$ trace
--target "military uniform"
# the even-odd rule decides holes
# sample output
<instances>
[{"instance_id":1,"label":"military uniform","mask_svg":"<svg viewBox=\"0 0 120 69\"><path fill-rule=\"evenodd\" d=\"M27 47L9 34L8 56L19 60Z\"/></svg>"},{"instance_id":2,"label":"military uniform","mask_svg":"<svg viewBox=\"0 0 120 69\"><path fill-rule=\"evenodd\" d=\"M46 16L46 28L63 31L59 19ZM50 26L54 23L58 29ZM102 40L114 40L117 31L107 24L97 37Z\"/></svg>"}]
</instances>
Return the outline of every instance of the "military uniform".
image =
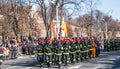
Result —
<instances>
[{"instance_id":1,"label":"military uniform","mask_svg":"<svg viewBox=\"0 0 120 69\"><path fill-rule=\"evenodd\" d=\"M42 39L39 39L38 44L36 47L37 59L40 65L41 68L42 66L44 61L43 60L44 57L43 56L44 53L42 52L44 52L43 43Z\"/></svg>"},{"instance_id":2,"label":"military uniform","mask_svg":"<svg viewBox=\"0 0 120 69\"><path fill-rule=\"evenodd\" d=\"M48 38L46 39L45 50L45 54L46 62L48 67L51 67L52 61L52 46L50 38Z\"/></svg>"},{"instance_id":3,"label":"military uniform","mask_svg":"<svg viewBox=\"0 0 120 69\"><path fill-rule=\"evenodd\" d=\"M59 69L61 66L61 62L62 64L61 60L62 56L62 45L60 41L60 39L57 40L57 45L55 47L55 61L58 66Z\"/></svg>"},{"instance_id":4,"label":"military uniform","mask_svg":"<svg viewBox=\"0 0 120 69\"><path fill-rule=\"evenodd\" d=\"M0 47L0 67L3 61L2 56L3 58L3 49L4 48Z\"/></svg>"},{"instance_id":5,"label":"military uniform","mask_svg":"<svg viewBox=\"0 0 120 69\"><path fill-rule=\"evenodd\" d=\"M87 40L88 39L84 40L84 47L83 45L84 49L84 58L87 59L89 58L88 54L89 52L88 48L89 50L88 45L88 41Z\"/></svg>"},{"instance_id":6,"label":"military uniform","mask_svg":"<svg viewBox=\"0 0 120 69\"><path fill-rule=\"evenodd\" d=\"M93 44L91 38L88 43L88 48L89 52L88 53L90 59L92 56L92 46Z\"/></svg>"},{"instance_id":7,"label":"military uniform","mask_svg":"<svg viewBox=\"0 0 120 69\"><path fill-rule=\"evenodd\" d=\"M74 37L71 41L70 48L70 57L71 63L75 63L76 59L76 47L75 40Z\"/></svg>"},{"instance_id":8,"label":"military uniform","mask_svg":"<svg viewBox=\"0 0 120 69\"><path fill-rule=\"evenodd\" d=\"M80 45L80 49L81 53L80 51L81 56L80 57L82 62L84 59L84 40L82 38Z\"/></svg>"},{"instance_id":9,"label":"military uniform","mask_svg":"<svg viewBox=\"0 0 120 69\"><path fill-rule=\"evenodd\" d=\"M96 57L98 57L100 53L100 44L98 40L96 42Z\"/></svg>"},{"instance_id":10,"label":"military uniform","mask_svg":"<svg viewBox=\"0 0 120 69\"><path fill-rule=\"evenodd\" d=\"M118 50L120 50L120 39L118 39Z\"/></svg>"},{"instance_id":11,"label":"military uniform","mask_svg":"<svg viewBox=\"0 0 120 69\"><path fill-rule=\"evenodd\" d=\"M107 45L107 51L110 51L110 45L111 47L110 43L110 40L108 40Z\"/></svg>"},{"instance_id":12,"label":"military uniform","mask_svg":"<svg viewBox=\"0 0 120 69\"><path fill-rule=\"evenodd\" d=\"M69 40L65 39L63 41L63 63L65 63L65 66L68 65L70 58L69 59L69 55L70 49L69 51L70 47Z\"/></svg>"},{"instance_id":13,"label":"military uniform","mask_svg":"<svg viewBox=\"0 0 120 69\"><path fill-rule=\"evenodd\" d=\"M80 59L80 52L81 54L80 45L80 38L78 36L76 39L76 59L79 63Z\"/></svg>"}]
</instances>

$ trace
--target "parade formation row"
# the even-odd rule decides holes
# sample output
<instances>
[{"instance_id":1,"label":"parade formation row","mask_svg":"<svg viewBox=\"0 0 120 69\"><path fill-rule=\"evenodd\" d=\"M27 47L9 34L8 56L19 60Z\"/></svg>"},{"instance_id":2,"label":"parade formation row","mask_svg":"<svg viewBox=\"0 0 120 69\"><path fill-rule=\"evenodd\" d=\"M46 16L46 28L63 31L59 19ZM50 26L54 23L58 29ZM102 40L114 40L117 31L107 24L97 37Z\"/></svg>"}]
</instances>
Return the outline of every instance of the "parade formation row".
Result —
<instances>
[{"instance_id":1,"label":"parade formation row","mask_svg":"<svg viewBox=\"0 0 120 69\"><path fill-rule=\"evenodd\" d=\"M47 38L43 40L41 37L38 41L38 45L37 45L35 53L37 54L37 59L41 67L44 65L48 65L46 66L51 67L51 65L57 65L59 69L61 66L61 64L65 64L65 66L66 66L71 63L73 63L74 65L74 63L82 61L87 60L90 58L94 58L98 56L99 56L100 52L100 47L101 45L99 41L95 39L91 39L85 38L87 39L82 39L78 37L79 38L75 38L67 39L66 38L61 40L62 39L58 39L50 40L50 38Z\"/></svg>"},{"instance_id":2,"label":"parade formation row","mask_svg":"<svg viewBox=\"0 0 120 69\"><path fill-rule=\"evenodd\" d=\"M107 51L120 50L120 39L111 39L109 40L105 40L104 43L104 50Z\"/></svg>"}]
</instances>

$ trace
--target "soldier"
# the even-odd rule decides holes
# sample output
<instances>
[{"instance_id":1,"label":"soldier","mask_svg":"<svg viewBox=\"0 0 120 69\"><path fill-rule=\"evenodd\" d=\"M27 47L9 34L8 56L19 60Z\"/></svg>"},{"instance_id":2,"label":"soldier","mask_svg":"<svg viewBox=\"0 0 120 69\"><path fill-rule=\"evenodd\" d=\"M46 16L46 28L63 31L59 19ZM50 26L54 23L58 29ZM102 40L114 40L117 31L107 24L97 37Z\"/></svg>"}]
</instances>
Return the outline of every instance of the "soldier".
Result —
<instances>
[{"instance_id":1,"label":"soldier","mask_svg":"<svg viewBox=\"0 0 120 69\"><path fill-rule=\"evenodd\" d=\"M108 48L109 42L106 38L104 41L104 47L105 51L108 51Z\"/></svg>"},{"instance_id":2,"label":"soldier","mask_svg":"<svg viewBox=\"0 0 120 69\"><path fill-rule=\"evenodd\" d=\"M96 56L96 45L94 40L93 39L92 51L92 57L95 58Z\"/></svg>"},{"instance_id":3,"label":"soldier","mask_svg":"<svg viewBox=\"0 0 120 69\"><path fill-rule=\"evenodd\" d=\"M108 40L107 43L107 51L110 51L110 45L111 47L110 43L110 40Z\"/></svg>"},{"instance_id":4,"label":"soldier","mask_svg":"<svg viewBox=\"0 0 120 69\"><path fill-rule=\"evenodd\" d=\"M88 48L89 52L88 53L90 59L92 56L92 50L93 40L91 39L89 39L88 44Z\"/></svg>"},{"instance_id":5,"label":"soldier","mask_svg":"<svg viewBox=\"0 0 120 69\"><path fill-rule=\"evenodd\" d=\"M117 39L115 39L114 42L114 50L117 50Z\"/></svg>"},{"instance_id":6,"label":"soldier","mask_svg":"<svg viewBox=\"0 0 120 69\"><path fill-rule=\"evenodd\" d=\"M85 39L84 40L84 47L83 45L84 49L84 58L87 59L88 59L88 38L87 38Z\"/></svg>"},{"instance_id":7,"label":"soldier","mask_svg":"<svg viewBox=\"0 0 120 69\"><path fill-rule=\"evenodd\" d=\"M76 60L76 49L75 38L73 38L71 39L70 50L70 57L71 63L73 63L74 64Z\"/></svg>"},{"instance_id":8,"label":"soldier","mask_svg":"<svg viewBox=\"0 0 120 69\"><path fill-rule=\"evenodd\" d=\"M57 42L57 39L55 37L52 41L52 55L53 53L52 58L52 64L55 64L55 54Z\"/></svg>"},{"instance_id":9,"label":"soldier","mask_svg":"<svg viewBox=\"0 0 120 69\"><path fill-rule=\"evenodd\" d=\"M97 39L95 42L96 44L96 57L98 57L100 53L100 43Z\"/></svg>"},{"instance_id":10,"label":"soldier","mask_svg":"<svg viewBox=\"0 0 120 69\"><path fill-rule=\"evenodd\" d=\"M40 65L41 68L43 64L43 52L44 52L43 48L44 50L43 45L43 41L41 37L38 41L38 45L36 47L37 59Z\"/></svg>"},{"instance_id":11,"label":"soldier","mask_svg":"<svg viewBox=\"0 0 120 69\"><path fill-rule=\"evenodd\" d=\"M70 49L69 51L70 43L69 39L64 39L63 42L63 61L65 64L65 66L68 65L69 61L69 55Z\"/></svg>"},{"instance_id":12,"label":"soldier","mask_svg":"<svg viewBox=\"0 0 120 69\"><path fill-rule=\"evenodd\" d=\"M62 53L62 45L59 38L58 40L57 38L57 45L55 47L55 61L58 66L59 69L61 67L61 63Z\"/></svg>"},{"instance_id":13,"label":"soldier","mask_svg":"<svg viewBox=\"0 0 120 69\"><path fill-rule=\"evenodd\" d=\"M114 47L114 42L111 38L110 40L110 51L112 51Z\"/></svg>"},{"instance_id":14,"label":"soldier","mask_svg":"<svg viewBox=\"0 0 120 69\"><path fill-rule=\"evenodd\" d=\"M1 65L3 61L3 60L2 57L3 59L3 54L4 48L3 50L2 45L0 45L0 67ZM0 69L1 69L2 68L0 68Z\"/></svg>"},{"instance_id":15,"label":"soldier","mask_svg":"<svg viewBox=\"0 0 120 69\"><path fill-rule=\"evenodd\" d=\"M80 59L80 38L78 36L76 39L76 59L79 63Z\"/></svg>"},{"instance_id":16,"label":"soldier","mask_svg":"<svg viewBox=\"0 0 120 69\"><path fill-rule=\"evenodd\" d=\"M80 42L80 47L81 57L81 61L85 60L84 59L84 46L83 48L84 44L84 39L82 38Z\"/></svg>"},{"instance_id":17,"label":"soldier","mask_svg":"<svg viewBox=\"0 0 120 69\"><path fill-rule=\"evenodd\" d=\"M115 39L113 39L113 50L115 50Z\"/></svg>"},{"instance_id":18,"label":"soldier","mask_svg":"<svg viewBox=\"0 0 120 69\"><path fill-rule=\"evenodd\" d=\"M52 46L50 38L46 38L45 50L45 54L46 62L48 67L51 67L52 61Z\"/></svg>"},{"instance_id":19,"label":"soldier","mask_svg":"<svg viewBox=\"0 0 120 69\"><path fill-rule=\"evenodd\" d=\"M104 49L106 52L107 43L106 39L105 41L104 39Z\"/></svg>"},{"instance_id":20,"label":"soldier","mask_svg":"<svg viewBox=\"0 0 120 69\"><path fill-rule=\"evenodd\" d=\"M118 39L118 50L120 50L120 39Z\"/></svg>"},{"instance_id":21,"label":"soldier","mask_svg":"<svg viewBox=\"0 0 120 69\"><path fill-rule=\"evenodd\" d=\"M117 48L116 46L116 50L119 50L119 40L117 39L116 44Z\"/></svg>"}]
</instances>

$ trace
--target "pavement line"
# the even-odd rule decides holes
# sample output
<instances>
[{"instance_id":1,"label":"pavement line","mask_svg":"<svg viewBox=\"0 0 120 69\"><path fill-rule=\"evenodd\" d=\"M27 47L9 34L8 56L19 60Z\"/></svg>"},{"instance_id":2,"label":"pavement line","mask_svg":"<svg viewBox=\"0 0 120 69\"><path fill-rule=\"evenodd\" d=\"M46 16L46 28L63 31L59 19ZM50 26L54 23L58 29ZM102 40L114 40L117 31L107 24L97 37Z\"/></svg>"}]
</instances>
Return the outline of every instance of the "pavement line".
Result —
<instances>
[{"instance_id":1,"label":"pavement line","mask_svg":"<svg viewBox=\"0 0 120 69\"><path fill-rule=\"evenodd\" d=\"M35 55L31 55L31 57L35 57Z\"/></svg>"},{"instance_id":2,"label":"pavement line","mask_svg":"<svg viewBox=\"0 0 120 69\"><path fill-rule=\"evenodd\" d=\"M98 66L93 69L97 69L101 67L101 65Z\"/></svg>"},{"instance_id":3,"label":"pavement line","mask_svg":"<svg viewBox=\"0 0 120 69\"><path fill-rule=\"evenodd\" d=\"M22 66L10 66L6 68L4 69L18 69Z\"/></svg>"},{"instance_id":4,"label":"pavement line","mask_svg":"<svg viewBox=\"0 0 120 69\"><path fill-rule=\"evenodd\" d=\"M23 69L33 69L33 67L26 67ZM24 68L19 68L22 69Z\"/></svg>"},{"instance_id":5,"label":"pavement line","mask_svg":"<svg viewBox=\"0 0 120 69\"><path fill-rule=\"evenodd\" d=\"M83 66L81 65L76 65L78 66L74 66L67 68L70 69L79 69L79 67Z\"/></svg>"}]
</instances>

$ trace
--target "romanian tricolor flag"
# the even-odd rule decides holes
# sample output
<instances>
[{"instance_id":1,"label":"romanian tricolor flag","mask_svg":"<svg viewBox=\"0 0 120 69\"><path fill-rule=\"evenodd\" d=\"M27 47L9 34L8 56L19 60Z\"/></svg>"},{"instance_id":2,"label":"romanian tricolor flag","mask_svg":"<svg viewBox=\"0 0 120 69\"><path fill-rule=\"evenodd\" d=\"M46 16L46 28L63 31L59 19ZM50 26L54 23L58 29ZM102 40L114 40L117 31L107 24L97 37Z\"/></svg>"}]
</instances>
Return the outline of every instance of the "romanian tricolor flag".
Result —
<instances>
[{"instance_id":1,"label":"romanian tricolor flag","mask_svg":"<svg viewBox=\"0 0 120 69\"><path fill-rule=\"evenodd\" d=\"M55 23L51 23L51 37L53 40L56 36L56 32Z\"/></svg>"},{"instance_id":2,"label":"romanian tricolor flag","mask_svg":"<svg viewBox=\"0 0 120 69\"><path fill-rule=\"evenodd\" d=\"M61 26L61 30L63 30L65 32L61 34L65 34L65 37L68 37L68 27L67 23L64 23L62 27Z\"/></svg>"},{"instance_id":3,"label":"romanian tricolor flag","mask_svg":"<svg viewBox=\"0 0 120 69\"><path fill-rule=\"evenodd\" d=\"M68 25L65 23L63 27L65 32L66 37L68 37Z\"/></svg>"}]
</instances>

